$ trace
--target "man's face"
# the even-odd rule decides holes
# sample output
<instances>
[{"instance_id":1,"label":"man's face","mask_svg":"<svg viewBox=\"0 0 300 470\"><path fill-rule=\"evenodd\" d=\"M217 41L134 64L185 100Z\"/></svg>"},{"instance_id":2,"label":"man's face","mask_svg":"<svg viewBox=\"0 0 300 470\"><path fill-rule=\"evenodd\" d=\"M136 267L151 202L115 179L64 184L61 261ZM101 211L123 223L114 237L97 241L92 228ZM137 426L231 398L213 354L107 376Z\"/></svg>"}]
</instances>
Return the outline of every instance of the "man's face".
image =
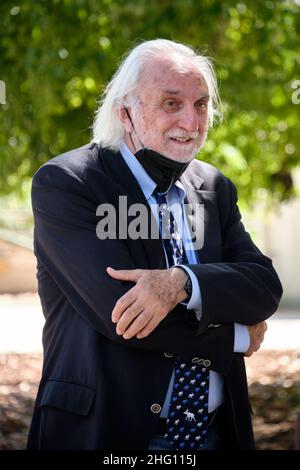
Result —
<instances>
[{"instance_id":1,"label":"man's face","mask_svg":"<svg viewBox=\"0 0 300 470\"><path fill-rule=\"evenodd\" d=\"M135 130L131 135L137 151L141 146L141 141L145 147L156 151L169 158L177 161L188 162L193 159L206 140L208 125L208 103L209 99L208 88L204 79L192 64L179 66L175 66L172 60L157 60L144 69L137 94L139 104L130 110Z\"/></svg>"}]
</instances>

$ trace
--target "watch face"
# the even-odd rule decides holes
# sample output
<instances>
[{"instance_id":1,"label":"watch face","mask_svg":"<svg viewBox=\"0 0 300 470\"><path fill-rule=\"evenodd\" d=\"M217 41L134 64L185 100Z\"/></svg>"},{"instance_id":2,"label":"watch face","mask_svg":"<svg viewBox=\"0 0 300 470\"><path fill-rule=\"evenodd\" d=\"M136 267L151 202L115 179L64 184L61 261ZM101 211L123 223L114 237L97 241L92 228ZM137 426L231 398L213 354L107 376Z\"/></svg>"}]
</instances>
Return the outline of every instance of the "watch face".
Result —
<instances>
[{"instance_id":1,"label":"watch face","mask_svg":"<svg viewBox=\"0 0 300 470\"><path fill-rule=\"evenodd\" d=\"M189 276L187 280L184 288L186 292L189 295L187 296L191 296L192 292L192 283L190 278Z\"/></svg>"}]
</instances>

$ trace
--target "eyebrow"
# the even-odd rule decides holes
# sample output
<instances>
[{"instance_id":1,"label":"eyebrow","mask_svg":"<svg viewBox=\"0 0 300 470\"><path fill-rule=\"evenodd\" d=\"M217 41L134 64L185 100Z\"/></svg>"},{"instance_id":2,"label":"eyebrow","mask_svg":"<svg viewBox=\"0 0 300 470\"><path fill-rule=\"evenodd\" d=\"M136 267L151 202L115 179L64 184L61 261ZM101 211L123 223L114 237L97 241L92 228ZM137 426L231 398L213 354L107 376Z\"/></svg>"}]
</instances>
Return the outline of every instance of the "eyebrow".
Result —
<instances>
[{"instance_id":1,"label":"eyebrow","mask_svg":"<svg viewBox=\"0 0 300 470\"><path fill-rule=\"evenodd\" d=\"M168 94L175 95L179 95L180 93L180 91L178 90L171 90L165 89L167 90L162 90L163 93ZM199 96L199 99L209 99L210 97L210 95L206 93L204 94Z\"/></svg>"}]
</instances>

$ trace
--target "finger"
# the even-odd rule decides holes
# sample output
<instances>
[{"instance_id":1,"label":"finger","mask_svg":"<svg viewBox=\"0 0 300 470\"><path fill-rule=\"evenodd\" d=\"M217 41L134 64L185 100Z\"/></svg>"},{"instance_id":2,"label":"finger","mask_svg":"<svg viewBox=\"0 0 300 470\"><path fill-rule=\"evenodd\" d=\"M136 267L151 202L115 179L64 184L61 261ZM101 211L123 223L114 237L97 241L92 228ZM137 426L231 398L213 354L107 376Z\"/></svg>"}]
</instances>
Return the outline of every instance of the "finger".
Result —
<instances>
[{"instance_id":1,"label":"finger","mask_svg":"<svg viewBox=\"0 0 300 470\"><path fill-rule=\"evenodd\" d=\"M134 337L149 324L152 318L152 316L149 312L147 313L146 311L142 311L136 318L128 328L125 332L123 336L124 339L129 339Z\"/></svg>"},{"instance_id":2,"label":"finger","mask_svg":"<svg viewBox=\"0 0 300 470\"><path fill-rule=\"evenodd\" d=\"M116 303L114 308L112 312L111 318L113 323L117 323L125 311L135 302L136 298L133 291L134 287L121 297L119 299Z\"/></svg>"},{"instance_id":3,"label":"finger","mask_svg":"<svg viewBox=\"0 0 300 470\"><path fill-rule=\"evenodd\" d=\"M139 339L145 338L146 337L151 333L152 333L159 323L155 318L152 318L145 328L144 328L135 336Z\"/></svg>"},{"instance_id":4,"label":"finger","mask_svg":"<svg viewBox=\"0 0 300 470\"><path fill-rule=\"evenodd\" d=\"M245 353L243 354L247 357L251 357L253 353L254 352L252 348L251 348Z\"/></svg>"},{"instance_id":5,"label":"finger","mask_svg":"<svg viewBox=\"0 0 300 470\"><path fill-rule=\"evenodd\" d=\"M116 331L118 335L123 335L130 326L133 321L140 315L143 309L140 305L134 303L126 310L124 312L121 317L116 326ZM129 338L124 338L127 339Z\"/></svg>"},{"instance_id":6,"label":"finger","mask_svg":"<svg viewBox=\"0 0 300 470\"><path fill-rule=\"evenodd\" d=\"M137 282L138 280L141 276L141 270L136 269L130 270L115 270L115 269L111 267L107 267L107 273L113 278L119 280Z\"/></svg>"}]
</instances>

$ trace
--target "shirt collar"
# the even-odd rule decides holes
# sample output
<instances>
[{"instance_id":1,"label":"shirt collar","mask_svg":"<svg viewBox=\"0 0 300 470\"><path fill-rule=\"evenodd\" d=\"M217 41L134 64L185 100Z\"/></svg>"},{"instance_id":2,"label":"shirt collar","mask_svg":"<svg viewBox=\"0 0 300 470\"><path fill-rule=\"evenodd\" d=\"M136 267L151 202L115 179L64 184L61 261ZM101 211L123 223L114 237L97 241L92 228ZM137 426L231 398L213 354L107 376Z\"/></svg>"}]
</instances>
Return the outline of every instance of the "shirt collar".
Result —
<instances>
[{"instance_id":1,"label":"shirt collar","mask_svg":"<svg viewBox=\"0 0 300 470\"><path fill-rule=\"evenodd\" d=\"M148 174L140 163L130 150L123 140L120 146L120 150L121 154L125 161L127 165L135 177L144 194L146 199L149 200L153 193L156 187L156 184L153 180ZM177 194L181 204L185 197L186 192L181 182L177 180L171 188L169 192L173 192L177 191Z\"/></svg>"}]
</instances>

